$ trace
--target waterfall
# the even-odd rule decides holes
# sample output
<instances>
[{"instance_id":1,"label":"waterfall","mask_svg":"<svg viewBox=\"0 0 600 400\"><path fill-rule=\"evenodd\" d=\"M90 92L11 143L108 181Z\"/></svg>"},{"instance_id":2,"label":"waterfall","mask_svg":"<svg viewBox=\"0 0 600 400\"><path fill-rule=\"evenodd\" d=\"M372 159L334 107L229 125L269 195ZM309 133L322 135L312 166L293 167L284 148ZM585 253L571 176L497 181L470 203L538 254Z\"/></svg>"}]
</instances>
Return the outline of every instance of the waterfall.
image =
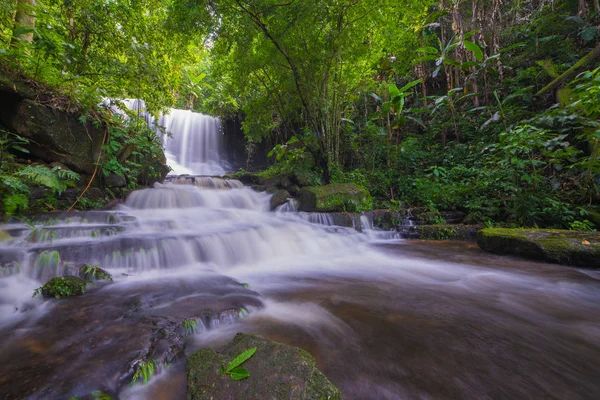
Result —
<instances>
[{"instance_id":1,"label":"waterfall","mask_svg":"<svg viewBox=\"0 0 600 400\"><path fill-rule=\"evenodd\" d=\"M169 165L175 174L215 175L220 176L225 174L221 158L222 150L222 138L221 127L219 119L190 111L172 109L169 113L161 118L159 125L164 127L171 136L164 136L164 147Z\"/></svg>"},{"instance_id":2,"label":"waterfall","mask_svg":"<svg viewBox=\"0 0 600 400\"><path fill-rule=\"evenodd\" d=\"M226 172L226 162L222 159L223 149L223 138L220 119L187 110L170 109L168 113L160 116L157 120L145 111L145 103L140 100L125 100L124 103L126 107L137 112L162 138L167 163L172 169L175 175L187 174L192 175L223 176Z\"/></svg>"}]
</instances>

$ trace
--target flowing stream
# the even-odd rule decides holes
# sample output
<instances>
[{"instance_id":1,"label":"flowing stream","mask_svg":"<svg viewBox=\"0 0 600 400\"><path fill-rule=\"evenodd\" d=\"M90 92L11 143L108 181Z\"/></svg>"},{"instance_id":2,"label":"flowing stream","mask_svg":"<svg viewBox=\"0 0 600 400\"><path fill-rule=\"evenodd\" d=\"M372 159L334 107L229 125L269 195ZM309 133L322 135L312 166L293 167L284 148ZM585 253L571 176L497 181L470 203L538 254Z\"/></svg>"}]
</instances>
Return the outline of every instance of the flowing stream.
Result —
<instances>
[{"instance_id":1,"label":"flowing stream","mask_svg":"<svg viewBox=\"0 0 600 400\"><path fill-rule=\"evenodd\" d=\"M491 255L466 242L417 242L392 239L394 235L374 232L370 221L362 220L363 232L335 226L327 217L296 213L292 207L270 213L268 193L257 193L233 180L199 176L171 178L156 187L133 192L122 207L112 212L60 213L36 216L35 229L19 221L1 227L15 239L0 244L0 399L69 399L100 390L118 399L186 399L185 358L171 357L185 344L185 355L205 346L218 348L239 332L251 332L307 350L314 355L321 370L343 391L346 399L518 399L599 399L600 391L600 273ZM96 282L84 296L63 300L32 298L33 291L52 276L71 273L74 265L97 264L112 274L114 282ZM174 134L171 160L192 170L202 164L218 165L219 140L197 139L205 133L192 123L180 136ZM149 384L130 385L132 366L143 359L165 360ZM176 127L207 118L177 112L170 114ZM183 320L194 321L194 332L186 336L181 327ZM188 164L199 153L210 155Z\"/></svg>"}]
</instances>

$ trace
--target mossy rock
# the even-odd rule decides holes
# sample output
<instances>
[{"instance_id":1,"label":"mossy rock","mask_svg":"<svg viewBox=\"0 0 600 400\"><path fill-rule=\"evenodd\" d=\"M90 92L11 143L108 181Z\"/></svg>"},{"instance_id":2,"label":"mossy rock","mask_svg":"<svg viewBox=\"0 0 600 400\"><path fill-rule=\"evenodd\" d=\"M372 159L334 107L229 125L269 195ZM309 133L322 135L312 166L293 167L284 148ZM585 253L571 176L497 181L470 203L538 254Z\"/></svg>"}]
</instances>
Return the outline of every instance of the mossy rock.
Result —
<instances>
[{"instance_id":1,"label":"mossy rock","mask_svg":"<svg viewBox=\"0 0 600 400\"><path fill-rule=\"evenodd\" d=\"M273 212L276 208L286 203L289 197L290 198L291 197L289 193L285 190L278 190L273 193L273 195L270 200L270 208Z\"/></svg>"},{"instance_id":2,"label":"mossy rock","mask_svg":"<svg viewBox=\"0 0 600 400\"><path fill-rule=\"evenodd\" d=\"M372 199L368 191L353 184L331 184L327 185L304 187L300 192L300 201L299 210L310 212L347 212L368 211L372 209Z\"/></svg>"},{"instance_id":3,"label":"mossy rock","mask_svg":"<svg viewBox=\"0 0 600 400\"><path fill-rule=\"evenodd\" d=\"M399 212L390 210L383 209L373 210L373 221L374 227L379 229L386 230L392 230L396 228L402 221L402 219Z\"/></svg>"},{"instance_id":4,"label":"mossy rock","mask_svg":"<svg viewBox=\"0 0 600 400\"><path fill-rule=\"evenodd\" d=\"M233 178L238 180L242 182L243 184L248 185L262 185L263 183L263 178L256 174L249 172L245 172L243 173L237 173L233 175Z\"/></svg>"},{"instance_id":5,"label":"mossy rock","mask_svg":"<svg viewBox=\"0 0 600 400\"><path fill-rule=\"evenodd\" d=\"M594 232L583 232L562 230L538 229L512 229L491 228L480 230L477 236L478 244L483 250L498 254L512 254L522 256L527 258L587 268L600 268L600 233Z\"/></svg>"},{"instance_id":6,"label":"mossy rock","mask_svg":"<svg viewBox=\"0 0 600 400\"><path fill-rule=\"evenodd\" d=\"M2 242L7 241L13 239L11 235L1 229L0 230L0 242Z\"/></svg>"},{"instance_id":7,"label":"mossy rock","mask_svg":"<svg viewBox=\"0 0 600 400\"><path fill-rule=\"evenodd\" d=\"M297 348L271 341L255 335L238 333L233 340L218 353L211 349L201 349L189 356L186 363L188 382L188 399L194 400L207 399L276 399L337 400L343 398L341 393L316 367L315 362L311 355L305 351ZM241 353L253 347L257 347L256 354L243 364L251 376L238 382L220 372L221 366L226 366Z\"/></svg>"},{"instance_id":8,"label":"mossy rock","mask_svg":"<svg viewBox=\"0 0 600 400\"><path fill-rule=\"evenodd\" d=\"M51 279L42 286L41 291L42 296L48 298L53 297L57 298L77 296L82 295L85 293L87 285L87 281L81 278L74 276L65 276L61 277L55 277Z\"/></svg>"}]
</instances>

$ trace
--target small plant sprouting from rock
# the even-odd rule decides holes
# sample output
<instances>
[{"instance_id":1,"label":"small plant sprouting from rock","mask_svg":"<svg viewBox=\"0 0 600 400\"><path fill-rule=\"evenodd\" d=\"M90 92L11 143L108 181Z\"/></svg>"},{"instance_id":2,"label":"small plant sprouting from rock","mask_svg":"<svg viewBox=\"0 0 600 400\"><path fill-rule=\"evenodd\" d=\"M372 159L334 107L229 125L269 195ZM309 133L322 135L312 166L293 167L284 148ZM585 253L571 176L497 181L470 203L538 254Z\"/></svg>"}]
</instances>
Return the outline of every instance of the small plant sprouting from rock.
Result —
<instances>
[{"instance_id":1,"label":"small plant sprouting from rock","mask_svg":"<svg viewBox=\"0 0 600 400\"><path fill-rule=\"evenodd\" d=\"M40 287L36 289L33 292L33 293L32 297L36 297L37 295L41 295L42 293L42 287Z\"/></svg>"},{"instance_id":2,"label":"small plant sprouting from rock","mask_svg":"<svg viewBox=\"0 0 600 400\"><path fill-rule=\"evenodd\" d=\"M41 252L38 256L36 260L36 265L40 268L44 268L53 265L56 267L60 264L61 258L60 260L60 255L58 251L52 251L46 250Z\"/></svg>"},{"instance_id":3,"label":"small plant sprouting from rock","mask_svg":"<svg viewBox=\"0 0 600 400\"><path fill-rule=\"evenodd\" d=\"M80 276L85 279L92 280L101 280L114 281L110 274L99 267L98 264L90 265L92 264L85 264L80 267Z\"/></svg>"},{"instance_id":4,"label":"small plant sprouting from rock","mask_svg":"<svg viewBox=\"0 0 600 400\"><path fill-rule=\"evenodd\" d=\"M242 319L248 316L249 314L248 310L246 308L242 307L239 310L239 319Z\"/></svg>"},{"instance_id":5,"label":"small plant sprouting from rock","mask_svg":"<svg viewBox=\"0 0 600 400\"><path fill-rule=\"evenodd\" d=\"M95 391L91 393L94 400L112 400L112 399L108 394L104 393L101 391Z\"/></svg>"},{"instance_id":6,"label":"small plant sprouting from rock","mask_svg":"<svg viewBox=\"0 0 600 400\"><path fill-rule=\"evenodd\" d=\"M198 322L194 319L183 319L183 324L185 331L186 336L193 334L198 326Z\"/></svg>"},{"instance_id":7,"label":"small plant sprouting from rock","mask_svg":"<svg viewBox=\"0 0 600 400\"><path fill-rule=\"evenodd\" d=\"M256 353L257 347L254 347L243 352L239 355L232 361L229 364L226 368L223 365L219 371L223 374L229 375L233 380L242 380L250 376L250 373L245 369L240 366L249 359Z\"/></svg>"},{"instance_id":8,"label":"small plant sprouting from rock","mask_svg":"<svg viewBox=\"0 0 600 400\"><path fill-rule=\"evenodd\" d=\"M148 361L140 363L140 366L133 376L132 380L130 385L132 386L140 379L142 379L144 384L147 384L154 374L157 368L157 364L155 360L152 359Z\"/></svg>"}]
</instances>

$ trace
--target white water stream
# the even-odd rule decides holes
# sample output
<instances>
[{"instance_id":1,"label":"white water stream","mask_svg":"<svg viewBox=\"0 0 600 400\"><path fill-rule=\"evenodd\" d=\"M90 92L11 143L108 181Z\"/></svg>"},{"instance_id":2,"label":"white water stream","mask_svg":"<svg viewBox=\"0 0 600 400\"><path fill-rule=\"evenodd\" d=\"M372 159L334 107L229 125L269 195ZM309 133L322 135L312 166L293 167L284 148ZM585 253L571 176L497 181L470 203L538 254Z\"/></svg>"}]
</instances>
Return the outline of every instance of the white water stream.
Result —
<instances>
[{"instance_id":1,"label":"white water stream","mask_svg":"<svg viewBox=\"0 0 600 400\"><path fill-rule=\"evenodd\" d=\"M124 325L137 313L182 318L198 317L206 304L224 309L243 307L251 312L246 320L221 317L190 338L189 349L226 341L238 330L256 332L305 348L317 357L326 374L345 392L346 398L591 398L600 392L600 385L589 378L600 372L597 361L600 350L600 297L597 276L569 269L487 256L473 249L437 254L430 249L410 253L411 244L373 234L371 221L365 214L357 219L364 232L335 226L330 214L297 213L292 201L275 212L269 212L269 195L246 188L238 181L204 176L171 180L131 194L123 206L112 212L60 213L38 217L35 230L18 221L1 227L15 238L0 245L0 334L7 339L0 348L0 377L0 398L69 398L99 387L122 398L180 398L169 390L186 390L178 366L148 386L129 387L115 379L115 371L136 355L137 337L128 335ZM164 142L174 168L202 175L222 175L218 122L214 119L185 111L174 111L164 120L174 136ZM69 272L69 267L96 263L114 275L115 283L94 285L84 297L65 300L31 298L32 292L51 276ZM19 381L19 375L37 376L35 384ZM95 335L94 348L87 345L88 336ZM73 325L85 319L84 328L69 328ZM76 312L83 303L91 313ZM40 338L52 338L40 348ZM58 264L49 254L59 253ZM53 320L68 322L54 327ZM103 366L96 359L109 359ZM60 360L64 352L70 359Z\"/></svg>"}]
</instances>

